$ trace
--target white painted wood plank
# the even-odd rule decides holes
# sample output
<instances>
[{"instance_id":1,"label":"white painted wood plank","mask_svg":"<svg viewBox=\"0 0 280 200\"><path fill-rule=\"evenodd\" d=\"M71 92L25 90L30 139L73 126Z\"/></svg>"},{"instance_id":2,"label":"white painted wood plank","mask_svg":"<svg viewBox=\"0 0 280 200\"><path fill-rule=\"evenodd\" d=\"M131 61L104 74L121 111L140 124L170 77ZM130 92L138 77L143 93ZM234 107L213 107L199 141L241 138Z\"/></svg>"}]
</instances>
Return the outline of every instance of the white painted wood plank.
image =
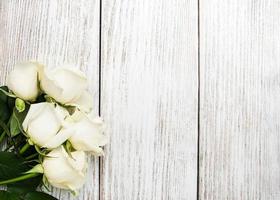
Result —
<instances>
[{"instance_id":1,"label":"white painted wood plank","mask_svg":"<svg viewBox=\"0 0 280 200\"><path fill-rule=\"evenodd\" d=\"M59 1L15 0L0 1L0 48L1 84L4 84L8 73L16 62L32 59L40 60L52 67L66 63L72 64L81 69L86 73L90 81L90 91L94 93L94 100L96 112L98 112L98 72L98 58L99 50L98 46L99 40L99 0L91 0L73 1L67 0ZM61 200L79 199L80 200L88 200L98 199L99 189L99 178L98 159L90 158L89 174L86 186L81 190L78 198L73 197L70 193L53 190L53 194Z\"/></svg>"},{"instance_id":2,"label":"white painted wood plank","mask_svg":"<svg viewBox=\"0 0 280 200\"><path fill-rule=\"evenodd\" d=\"M257 1L253 0L210 0L200 0L201 36L201 75L200 146L200 157L201 161L200 170L200 199L234 199L280 199L280 192L280 106L279 102L280 96L280 2L276 0Z\"/></svg>"},{"instance_id":3,"label":"white painted wood plank","mask_svg":"<svg viewBox=\"0 0 280 200\"><path fill-rule=\"evenodd\" d=\"M105 147L106 154L102 164L101 189L101 199L109 200L156 199L196 199L197 165L197 98L198 82L197 75L198 71L197 54L198 31L197 26L197 0L182 0L145 0L141 1L131 0L104 0L102 12L102 71L101 114L109 126L107 132L110 136L110 144Z\"/></svg>"}]
</instances>

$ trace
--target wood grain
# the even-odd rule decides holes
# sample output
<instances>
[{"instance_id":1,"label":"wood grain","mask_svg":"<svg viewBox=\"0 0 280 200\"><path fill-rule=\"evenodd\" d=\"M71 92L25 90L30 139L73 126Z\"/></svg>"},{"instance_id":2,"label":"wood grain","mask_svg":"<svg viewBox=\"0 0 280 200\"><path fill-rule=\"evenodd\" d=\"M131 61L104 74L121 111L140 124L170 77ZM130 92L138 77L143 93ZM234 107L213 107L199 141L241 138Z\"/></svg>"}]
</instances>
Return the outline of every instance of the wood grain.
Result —
<instances>
[{"instance_id":1,"label":"wood grain","mask_svg":"<svg viewBox=\"0 0 280 200\"><path fill-rule=\"evenodd\" d=\"M0 2L0 54L1 84L4 84L8 73L13 68L14 64L21 61L33 59L42 61L50 67L59 66L65 63L72 64L81 69L86 73L90 81L90 90L94 95L94 101L97 114L98 112L98 98L99 94L98 89L98 76L99 72L98 67L99 46L99 0L89 0L73 1L69 0L55 1L21 0L6 0ZM61 191L56 189L53 190L53 194L61 200L68 200L72 199L85 200L99 199L99 178L98 159L90 158L89 174L86 186L80 191L80 195L76 198L68 192Z\"/></svg>"},{"instance_id":2,"label":"wood grain","mask_svg":"<svg viewBox=\"0 0 280 200\"><path fill-rule=\"evenodd\" d=\"M201 32L200 37L201 69L200 140L200 190L199 195L200 199L279 199L280 195L280 106L279 102L280 96L280 23L280 2L273 0L262 1L250 0L221 1L217 0L201 0L200 6Z\"/></svg>"},{"instance_id":3,"label":"wood grain","mask_svg":"<svg viewBox=\"0 0 280 200\"><path fill-rule=\"evenodd\" d=\"M106 155L102 162L101 191L101 199L109 200L156 199L196 199L197 165L197 96L198 84L197 73L198 69L197 56L197 34L197 1L193 0L183 1L179 0L169 1L156 0L152 1L148 0L141 1L131 0L104 0L102 12L102 83L101 114L109 126L107 132L110 137L110 144L105 147Z\"/></svg>"}]
</instances>

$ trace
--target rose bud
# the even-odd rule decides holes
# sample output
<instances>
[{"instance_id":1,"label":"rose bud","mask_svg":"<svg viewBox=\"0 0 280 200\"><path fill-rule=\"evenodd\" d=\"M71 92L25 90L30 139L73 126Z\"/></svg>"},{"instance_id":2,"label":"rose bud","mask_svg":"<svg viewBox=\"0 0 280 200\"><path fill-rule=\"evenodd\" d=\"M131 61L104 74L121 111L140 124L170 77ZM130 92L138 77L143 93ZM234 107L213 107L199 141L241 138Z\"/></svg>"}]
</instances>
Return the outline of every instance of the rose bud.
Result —
<instances>
[{"instance_id":1,"label":"rose bud","mask_svg":"<svg viewBox=\"0 0 280 200\"><path fill-rule=\"evenodd\" d=\"M86 151L98 156L103 155L103 151L101 147L102 146L104 146L108 141L108 137L103 134L105 126L101 118L99 117L92 117L80 111L76 111L73 115L67 118L68 123L70 120L73 124L68 128L71 129L73 133L69 139L68 139L74 148L74 149L79 150Z\"/></svg>"},{"instance_id":2,"label":"rose bud","mask_svg":"<svg viewBox=\"0 0 280 200\"><path fill-rule=\"evenodd\" d=\"M7 85L10 90L18 97L24 100L32 101L36 100L37 97L39 93L39 89L38 84L39 86L38 77L38 69L40 65L36 63L30 62L24 62L26 63L22 63L15 65L14 71L13 69L8 76Z\"/></svg>"},{"instance_id":3,"label":"rose bud","mask_svg":"<svg viewBox=\"0 0 280 200\"><path fill-rule=\"evenodd\" d=\"M60 146L49 153L44 159L42 164L45 176L50 184L55 187L63 189L69 189L75 191L83 186L85 182L86 173L87 167L86 156L83 151L77 151L71 152L71 156L65 151L64 147Z\"/></svg>"},{"instance_id":4,"label":"rose bud","mask_svg":"<svg viewBox=\"0 0 280 200\"><path fill-rule=\"evenodd\" d=\"M23 123L23 128L26 133L31 141L33 143L40 147L44 147L52 149L57 147L67 140L71 136L72 132L67 131L64 127L64 119L69 115L66 109L60 106L56 105L52 103L48 103L44 102L46 103L31 104L30 108L25 119Z\"/></svg>"},{"instance_id":5,"label":"rose bud","mask_svg":"<svg viewBox=\"0 0 280 200\"><path fill-rule=\"evenodd\" d=\"M62 104L67 105L75 106L84 111L89 112L92 108L92 98L90 94L86 91L87 87L87 79L84 73L74 68L57 68L53 70L49 70L45 68L40 73L40 85L43 91L48 95L53 98L58 102Z\"/></svg>"}]
</instances>

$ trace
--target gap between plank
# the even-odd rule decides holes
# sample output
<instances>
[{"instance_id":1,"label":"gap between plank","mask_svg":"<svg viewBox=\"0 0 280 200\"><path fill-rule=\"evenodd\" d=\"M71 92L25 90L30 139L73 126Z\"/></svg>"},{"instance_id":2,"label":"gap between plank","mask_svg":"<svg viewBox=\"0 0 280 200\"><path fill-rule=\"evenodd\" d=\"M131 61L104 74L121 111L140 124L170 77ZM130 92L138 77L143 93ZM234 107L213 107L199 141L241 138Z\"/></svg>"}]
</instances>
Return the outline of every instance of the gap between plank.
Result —
<instances>
[{"instance_id":1,"label":"gap between plank","mask_svg":"<svg viewBox=\"0 0 280 200\"><path fill-rule=\"evenodd\" d=\"M102 16L102 0L99 0L99 104L98 113L100 117L101 115L101 93L102 73L101 74L102 66L102 54L101 56L102 50ZM98 197L99 200L101 199L101 181L102 169L101 171L102 165L102 159L103 158L99 157L99 165L98 182L99 186Z\"/></svg>"},{"instance_id":2,"label":"gap between plank","mask_svg":"<svg viewBox=\"0 0 280 200\"><path fill-rule=\"evenodd\" d=\"M198 47L198 68L197 72L199 73L197 74L198 80L198 89L197 94L198 102L197 107L198 111L197 120L197 129L198 133L197 146L197 195L196 199L199 200L200 184L199 186L200 178L200 0L198 0L197 5L198 19L197 17L198 33L198 39L197 43Z\"/></svg>"}]
</instances>

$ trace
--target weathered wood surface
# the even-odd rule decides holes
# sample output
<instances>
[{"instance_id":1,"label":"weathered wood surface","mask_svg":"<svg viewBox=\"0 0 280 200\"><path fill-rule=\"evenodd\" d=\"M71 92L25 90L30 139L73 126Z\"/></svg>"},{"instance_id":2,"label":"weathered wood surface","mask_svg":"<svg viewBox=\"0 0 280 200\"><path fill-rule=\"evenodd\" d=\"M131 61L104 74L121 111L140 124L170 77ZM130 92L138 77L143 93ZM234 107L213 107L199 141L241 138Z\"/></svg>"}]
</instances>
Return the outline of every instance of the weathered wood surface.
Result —
<instances>
[{"instance_id":1,"label":"weathered wood surface","mask_svg":"<svg viewBox=\"0 0 280 200\"><path fill-rule=\"evenodd\" d=\"M210 1L206 0L141 0L102 0L102 32L101 49L99 49L99 30L100 0L71 0L53 1L23 0L0 0L0 83L4 84L8 73L18 61L33 59L39 60L52 67L65 63L73 64L86 72L90 80L90 89L93 93L97 114L99 101L99 72L101 76L101 114L108 124L107 132L111 140L109 145L105 147L106 156L102 159L100 172L98 159L92 159L87 184L76 199L80 200L183 199L197 199L197 168L199 168L199 199L280 199L280 139L280 107L278 101L280 97L279 61L280 49L280 5L278 0L214 0ZM62 200L75 199L71 194L55 189L52 193ZM98 68L99 51L102 57L101 73ZM200 37L198 41L198 17L200 20ZM199 149L199 166L196 163ZM198 100L198 81L200 86ZM200 49L200 60L197 56ZM198 16L198 2L200 7ZM198 148L198 134L200 139Z\"/></svg>"},{"instance_id":2,"label":"weathered wood surface","mask_svg":"<svg viewBox=\"0 0 280 200\"><path fill-rule=\"evenodd\" d=\"M65 63L74 65L84 71L85 71L90 81L90 90L94 95L94 101L97 114L98 112L98 99L99 97L98 86L99 66L98 68L99 46L99 0L85 0L73 1L69 0L57 1L19 0L0 0L0 54L1 84L4 84L8 73L13 67L16 62L33 59L41 61L52 67L61 65ZM53 194L61 200L69 200L73 199L86 200L99 199L99 176L98 159L91 158L89 169L89 174L86 186L81 190L78 198L73 197L70 193L54 189Z\"/></svg>"},{"instance_id":3,"label":"weathered wood surface","mask_svg":"<svg viewBox=\"0 0 280 200\"><path fill-rule=\"evenodd\" d=\"M196 199L197 165L197 126L198 60L197 55L198 47L197 40L198 34L197 1L193 0L184 1L180 0L169 1L155 0L133 1L111 0L104 0L102 6L102 67L101 114L109 126L107 132L110 136L110 144L105 147L106 157L102 160L101 177L101 199L113 200L152 199Z\"/></svg>"},{"instance_id":4,"label":"weathered wood surface","mask_svg":"<svg viewBox=\"0 0 280 200\"><path fill-rule=\"evenodd\" d=\"M201 83L200 92L201 96L200 111L200 185L199 199L219 200L230 199L280 199L280 127L280 65L280 2L276 0L257 1L253 0L227 0L223 1L217 0L200 0L200 58Z\"/></svg>"}]
</instances>

